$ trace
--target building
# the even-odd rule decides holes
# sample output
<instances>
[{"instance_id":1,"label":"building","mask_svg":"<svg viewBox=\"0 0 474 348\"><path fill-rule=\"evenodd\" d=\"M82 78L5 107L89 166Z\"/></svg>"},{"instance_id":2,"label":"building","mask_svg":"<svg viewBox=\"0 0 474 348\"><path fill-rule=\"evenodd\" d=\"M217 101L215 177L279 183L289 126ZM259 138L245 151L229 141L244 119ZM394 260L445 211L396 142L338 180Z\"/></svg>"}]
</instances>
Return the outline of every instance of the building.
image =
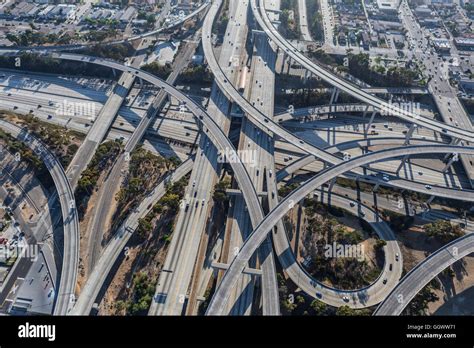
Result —
<instances>
[{"instance_id":1,"label":"building","mask_svg":"<svg viewBox=\"0 0 474 348\"><path fill-rule=\"evenodd\" d=\"M377 0L377 5L380 10L384 10L395 11L398 9L400 2L400 0Z\"/></svg>"},{"instance_id":2,"label":"building","mask_svg":"<svg viewBox=\"0 0 474 348\"><path fill-rule=\"evenodd\" d=\"M472 38L456 38L454 41L457 48L461 50L472 51L474 51L474 39Z\"/></svg>"},{"instance_id":3,"label":"building","mask_svg":"<svg viewBox=\"0 0 474 348\"><path fill-rule=\"evenodd\" d=\"M364 49L365 50L369 50L370 46L370 37L368 33L364 31L361 35L361 45Z\"/></svg>"},{"instance_id":4,"label":"building","mask_svg":"<svg viewBox=\"0 0 474 348\"><path fill-rule=\"evenodd\" d=\"M437 51L441 53L449 53L451 48L450 43L448 39L438 38L436 39L432 39L431 41L432 45L435 49Z\"/></svg>"},{"instance_id":5,"label":"building","mask_svg":"<svg viewBox=\"0 0 474 348\"><path fill-rule=\"evenodd\" d=\"M128 7L120 18L120 22L123 23L129 23L135 16L137 12L135 8L131 6L129 7Z\"/></svg>"},{"instance_id":6,"label":"building","mask_svg":"<svg viewBox=\"0 0 474 348\"><path fill-rule=\"evenodd\" d=\"M460 79L459 84L460 87L464 92L465 93L469 95L474 95L474 81L473 79L463 78L464 79Z\"/></svg>"},{"instance_id":7,"label":"building","mask_svg":"<svg viewBox=\"0 0 474 348\"><path fill-rule=\"evenodd\" d=\"M416 16L419 18L424 18L431 17L432 13L431 9L426 6L427 5L423 5L416 7L415 11L414 11Z\"/></svg>"}]
</instances>

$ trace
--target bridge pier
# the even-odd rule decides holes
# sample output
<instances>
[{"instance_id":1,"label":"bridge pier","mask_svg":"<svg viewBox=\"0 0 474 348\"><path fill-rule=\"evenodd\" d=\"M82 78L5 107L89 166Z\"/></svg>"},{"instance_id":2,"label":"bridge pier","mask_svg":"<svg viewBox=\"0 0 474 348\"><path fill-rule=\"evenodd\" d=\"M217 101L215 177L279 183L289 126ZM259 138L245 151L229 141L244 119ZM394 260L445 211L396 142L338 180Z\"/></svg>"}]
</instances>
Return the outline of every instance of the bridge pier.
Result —
<instances>
[{"instance_id":1,"label":"bridge pier","mask_svg":"<svg viewBox=\"0 0 474 348\"><path fill-rule=\"evenodd\" d=\"M453 163L458 161L459 159L459 155L457 153L453 153L450 158L446 165L442 171L444 173L446 173L452 165Z\"/></svg>"},{"instance_id":2,"label":"bridge pier","mask_svg":"<svg viewBox=\"0 0 474 348\"><path fill-rule=\"evenodd\" d=\"M458 145L460 143L460 139L454 138L453 137L450 143L450 145ZM449 153L444 156L443 160L446 161L453 155Z\"/></svg>"},{"instance_id":3,"label":"bridge pier","mask_svg":"<svg viewBox=\"0 0 474 348\"><path fill-rule=\"evenodd\" d=\"M405 155L402 159L402 160L399 166L396 171L397 175L399 172L404 166L409 157L409 155Z\"/></svg>"},{"instance_id":4,"label":"bridge pier","mask_svg":"<svg viewBox=\"0 0 474 348\"><path fill-rule=\"evenodd\" d=\"M334 87L331 96L329 106L329 115L330 117L333 113L333 105L336 104L339 96L340 90L336 87ZM336 110L337 106L334 106L334 113Z\"/></svg>"},{"instance_id":5,"label":"bridge pier","mask_svg":"<svg viewBox=\"0 0 474 348\"><path fill-rule=\"evenodd\" d=\"M378 192L377 191L380 186L380 184L381 183L377 182L372 191L372 192L376 193L374 192Z\"/></svg>"},{"instance_id":6,"label":"bridge pier","mask_svg":"<svg viewBox=\"0 0 474 348\"><path fill-rule=\"evenodd\" d=\"M375 109L374 111L373 111L367 126L365 130L365 133L368 134L368 132L370 129L372 125L374 119L377 112Z\"/></svg>"},{"instance_id":7,"label":"bridge pier","mask_svg":"<svg viewBox=\"0 0 474 348\"><path fill-rule=\"evenodd\" d=\"M367 105L364 112L362 117L363 117L364 120L366 116L370 107L371 106Z\"/></svg>"},{"instance_id":8,"label":"bridge pier","mask_svg":"<svg viewBox=\"0 0 474 348\"><path fill-rule=\"evenodd\" d=\"M409 144L414 131L417 127L417 125L412 123L406 135L404 143L405 146Z\"/></svg>"},{"instance_id":9,"label":"bridge pier","mask_svg":"<svg viewBox=\"0 0 474 348\"><path fill-rule=\"evenodd\" d=\"M429 199L424 203L429 204L434 200L435 196L433 195L431 195Z\"/></svg>"}]
</instances>

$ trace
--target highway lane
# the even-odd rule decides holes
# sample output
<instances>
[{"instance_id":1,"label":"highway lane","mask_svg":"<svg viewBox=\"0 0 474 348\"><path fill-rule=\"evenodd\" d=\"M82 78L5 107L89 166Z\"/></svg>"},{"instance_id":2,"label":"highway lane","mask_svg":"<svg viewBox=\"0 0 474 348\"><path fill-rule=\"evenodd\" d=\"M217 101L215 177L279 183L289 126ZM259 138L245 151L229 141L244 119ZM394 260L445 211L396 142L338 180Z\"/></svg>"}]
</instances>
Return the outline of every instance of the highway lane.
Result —
<instances>
[{"instance_id":1,"label":"highway lane","mask_svg":"<svg viewBox=\"0 0 474 348\"><path fill-rule=\"evenodd\" d=\"M84 57L81 58L75 57L75 59L84 59ZM109 64L115 64L117 63L107 62ZM138 71L135 73L139 74L140 72ZM144 78L146 79L146 74L145 74ZM95 60L95 58L91 58L94 60ZM147 78L151 78L149 77L147 77ZM102 63L104 62L99 62Z\"/></svg>"},{"instance_id":2,"label":"highway lane","mask_svg":"<svg viewBox=\"0 0 474 348\"><path fill-rule=\"evenodd\" d=\"M66 125L63 120L69 120L69 117L62 117L59 115L52 117L54 118L48 119L46 116L54 112L54 110L51 111L49 106L44 104L48 102L48 97L46 94L43 99L37 99L35 95L30 96L29 93L17 101L16 105L20 105L27 104L31 101L32 110L37 104L41 104L44 106L36 111L35 110L35 115L42 118L46 121L51 122L55 122L62 125ZM156 123L155 127L159 135L166 137L170 138L169 137L177 139L187 139L186 133L187 135L190 128L185 126L182 130L178 132L174 131L183 125L174 125L179 121L173 120L164 119ZM125 119L119 116L114 123L112 127L118 128L129 129L132 131L135 129L134 124L138 122L140 119L137 114L130 113L130 119L128 115ZM74 120L80 121L81 128L88 123L87 117L76 116L74 119L68 122L67 127L73 127ZM316 123L322 128L332 125L334 123L335 125L341 123L342 125L342 121L321 120ZM6 107L12 107L12 103L8 101L16 100L15 94L11 96L5 96L5 100L2 101L2 106L4 102ZM396 131L401 133L402 131L407 132L403 126L397 127L390 124L384 124L384 126L390 126L390 130L392 128L394 133ZM193 125L189 126L196 130L192 132L191 136L188 137L191 144L196 136L197 132L197 127ZM290 146L285 145L277 141L277 148L283 150L288 147L288 151L292 151ZM338 132L338 137L342 139L338 140L340 141L344 140L341 137L345 136L345 132L341 128L337 128L339 133ZM420 136L423 134L424 138L429 135L424 133L426 132L421 132L420 133L418 129L414 135ZM283 157L277 154L277 158L280 162ZM382 127L381 130L376 131L381 133L385 128ZM73 128L77 130L82 131L84 129L77 128ZM26 113L29 109L27 106L25 110ZM350 127L345 125L344 128ZM100 109L100 105L96 109ZM317 165L312 167L317 168ZM292 124L291 127L296 126ZM391 134L388 131L387 134ZM425 178L429 178L426 175ZM344 120L344 125L346 122ZM374 122L375 127L376 122ZM377 130L379 127L377 125ZM356 130L358 128L353 128ZM338 130L341 129L341 132ZM20 109L16 110L19 111ZM332 136L331 139L332 142Z\"/></svg>"},{"instance_id":3,"label":"highway lane","mask_svg":"<svg viewBox=\"0 0 474 348\"><path fill-rule=\"evenodd\" d=\"M399 172L400 178L392 178L391 183L396 182L399 189L406 187L403 177L409 180L414 180L418 182L411 185L416 185L425 193L431 194L425 188L425 184L435 185L440 192L435 192L441 196L456 199L469 199L469 195L461 191L452 191L450 187L462 187L455 176L453 182L450 178L447 182L445 178L452 177L449 173L445 175L440 172L440 168L438 172L421 166L410 164L409 170ZM194 123L172 119L160 118L153 127L153 131L166 138L176 139L180 141L184 140L193 145L197 136L197 128ZM61 125L82 132L88 128L83 126L89 122L87 118L78 116L71 120L58 116L50 119L46 116L52 112L46 104L49 98L46 94L42 100L26 95L17 102L26 103L33 99L32 107L37 103L44 105L41 109L37 109L34 114L45 121ZM119 116L113 124L109 138L116 139L122 137L127 139L130 135L119 131L125 129L133 131L140 118L131 113L129 117L123 118ZM277 163L285 165L286 151L294 157L300 157L299 153L295 151L296 156L292 152L299 149L292 145L281 141L276 141L277 150L276 157ZM371 168L372 171L383 170L395 172L398 166L397 160L380 164ZM321 163L312 161L307 158L298 163L304 166L304 170L319 171L322 167ZM332 154L337 153L336 149L355 155L349 146L352 142L346 141L344 145L325 149ZM416 137L425 138L427 142L430 135L425 129L417 129L413 136L412 143L419 143L422 141ZM321 120L317 123L322 127L329 127L333 124L340 124L337 120ZM369 136L371 145L383 144L385 137ZM404 126L394 126L388 124L393 131L388 131L387 135L406 131ZM14 105L8 100L16 100L15 95L5 96L5 100L2 100L1 105L5 103L5 107ZM345 133L341 133L342 128L338 128L338 142L344 141ZM364 141L360 140L359 146L365 146ZM416 176L417 172L423 172L423 176ZM389 144L396 144L401 142L389 141ZM303 169L294 164L295 170ZM382 135L383 126L378 132ZM346 128L345 121L340 123ZM443 190L442 185L449 188ZM348 138L353 136L348 134ZM372 178L368 179L373 182Z\"/></svg>"},{"instance_id":4,"label":"highway lane","mask_svg":"<svg viewBox=\"0 0 474 348\"><path fill-rule=\"evenodd\" d=\"M360 166L392 158L413 154L434 154L456 152L468 154L474 154L474 147L463 147L447 145L439 145L437 146L409 146L379 151L363 155L326 169L319 174L304 183L297 189L286 197L272 210L252 233L247 240L225 274L214 295L211 300L206 314L211 315L217 315L222 314L222 310L227 302L230 292L246 265L250 258L265 239L269 233L279 220L283 218L294 205L323 184L331 179Z\"/></svg>"},{"instance_id":5,"label":"highway lane","mask_svg":"<svg viewBox=\"0 0 474 348\"><path fill-rule=\"evenodd\" d=\"M54 310L55 315L66 315L73 305L75 299L74 295L79 261L79 225L74 196L70 183L67 179L66 174L59 161L40 140L30 134L24 129L0 119L0 127L14 137L21 141L31 149L38 156L42 159L54 182L56 189L56 197L59 198L63 222L64 238L64 245L61 276L59 286L57 292L56 302ZM47 220L42 218L43 223Z\"/></svg>"},{"instance_id":6,"label":"highway lane","mask_svg":"<svg viewBox=\"0 0 474 348\"><path fill-rule=\"evenodd\" d=\"M135 81L135 76L127 71L122 74L107 101L100 111L89 130L86 137L73 158L67 170L67 173L72 187L75 188L79 180L81 175L93 157L98 147L105 137L112 124L114 119L130 91ZM145 57L145 53L146 49L151 43L144 38L139 44L133 59L132 67L139 67Z\"/></svg>"},{"instance_id":7,"label":"highway lane","mask_svg":"<svg viewBox=\"0 0 474 348\"><path fill-rule=\"evenodd\" d=\"M266 40L262 40L262 36L254 32L254 45L250 69L244 94L248 96L249 101L255 104L257 108L267 115L272 116L274 107L273 103L275 78L274 71L276 55ZM239 150L250 155L247 159L246 164L247 169L257 192L262 192L264 185L264 174L273 163L273 140L271 135L261 131L244 116L241 126L239 144ZM258 254L258 260L261 266L262 274L260 283L262 289L263 315L275 315L280 313L279 308L268 310L275 304L279 303L277 295L278 293L274 260L271 241L269 238L261 247ZM253 229L242 197L238 196L232 201L226 226L229 234L229 244L225 262L230 264L234 256ZM243 274L232 294L227 310L232 315L250 315L256 280L255 276L248 274ZM251 261L248 267L255 268L257 255ZM253 88L259 80L263 84L262 88ZM245 64L242 69L249 69Z\"/></svg>"},{"instance_id":8,"label":"highway lane","mask_svg":"<svg viewBox=\"0 0 474 348\"><path fill-rule=\"evenodd\" d=\"M363 104L357 103L347 103L343 104L321 105L307 107L294 109L285 111L279 113L274 116L274 120L278 122L283 122L292 120L297 119L306 119L308 118L312 120L318 119L318 116L322 114L334 113L365 112L370 113L377 109L372 106L368 106ZM433 118L434 116L432 111L428 109L420 109L420 115Z\"/></svg>"},{"instance_id":9,"label":"highway lane","mask_svg":"<svg viewBox=\"0 0 474 348\"><path fill-rule=\"evenodd\" d=\"M214 147L209 146L209 141L206 136L200 139L200 153L195 164L188 189L186 193L186 200L189 207L180 213L170 249L164 267L166 271L161 273L156 289L155 300L152 304L149 313L155 315L171 314L178 315L182 313L193 267L207 217L208 205L213 187L217 179L216 175L219 171L219 163L216 166L218 154ZM246 15L248 2L233 3L229 11L234 14L227 28L226 38L220 58L222 62L241 60L242 50L245 46ZM231 120L226 118L230 106L226 97L214 85L207 113L214 115L215 120L219 123L222 130L227 134ZM233 79L238 80L238 71L232 65L229 69ZM260 212L251 212L255 219L263 219L263 214L260 207Z\"/></svg>"},{"instance_id":10,"label":"highway lane","mask_svg":"<svg viewBox=\"0 0 474 348\"><path fill-rule=\"evenodd\" d=\"M225 73L220 65L217 61L214 54L211 41L212 31L212 27L222 2L219 0L212 3L203 24L203 49L210 68L215 77L215 80L223 91L225 92L229 99L234 100L254 123L263 129L265 128L295 146L318 159L333 164L341 163L343 159L315 146L305 141L283 128L258 110L242 96L239 92L228 80ZM400 180L392 180L385 182L374 176L372 180L379 182L384 185L397 187L427 194L437 194L433 190L427 189L424 184L420 184L409 180L404 180L400 187ZM363 171L355 168L354 173L360 175L364 175ZM261 89L261 83L257 86ZM256 0L251 0L251 4L255 1Z\"/></svg>"},{"instance_id":11,"label":"highway lane","mask_svg":"<svg viewBox=\"0 0 474 348\"><path fill-rule=\"evenodd\" d=\"M313 41L309 29L308 24L307 9L306 0L298 0L298 4L299 24L300 30L302 37L304 41Z\"/></svg>"},{"instance_id":12,"label":"highway lane","mask_svg":"<svg viewBox=\"0 0 474 348\"><path fill-rule=\"evenodd\" d=\"M374 107L378 110L411 122L424 127L437 131L446 135L464 140L468 142L472 140L473 132L439 122L399 108L398 106L391 104L384 100L364 91L359 87L328 71L312 61L296 49L291 43L284 39L271 23L265 8L265 3L260 0L251 0L252 11L258 23L272 41L294 60L312 73L331 85L345 92L363 102Z\"/></svg>"},{"instance_id":13,"label":"highway lane","mask_svg":"<svg viewBox=\"0 0 474 348\"><path fill-rule=\"evenodd\" d=\"M165 132L168 132L164 129L166 125L166 123L169 121L165 121L165 124L162 124L162 125L158 131L160 132L160 129L163 128L162 134L166 137ZM129 119L131 120L126 119L127 123L129 123L138 122L134 119ZM40 109L39 109L38 113L39 115L40 111L45 111L48 107L46 106ZM120 119L120 122L117 123L116 121L115 125L118 126L121 122L122 124L124 120ZM324 124L327 122L322 120L321 121L321 127L324 127ZM418 132L421 136L422 133L421 132L420 134L417 129L416 134L418 134ZM402 131L403 127L398 127L400 128L400 132ZM133 127L131 124L129 128L133 129ZM329 121L328 119L329 124L330 124L334 121ZM385 128L382 128L382 130L378 130L378 132L380 132ZM178 137L181 135L177 134L176 137ZM393 132L394 131L397 129L393 128ZM184 136L184 131L182 133ZM11 97L6 97L9 98L13 98ZM319 121L318 124L320 124ZM25 102L27 101L26 99Z\"/></svg>"},{"instance_id":14,"label":"highway lane","mask_svg":"<svg viewBox=\"0 0 474 348\"><path fill-rule=\"evenodd\" d=\"M215 145L221 149L229 149L229 151L234 152L235 148L212 118L197 104L193 100L162 80L150 74L134 68L125 66L119 63L110 60L99 58L80 55L61 53L51 53L52 58L76 61L81 61L110 67L122 71L133 72L136 76L157 86L163 88L166 92L182 102L203 124L208 131ZM261 207L257 195L246 170L239 156L236 156L235 160L230 163L237 181L242 189L248 208L251 213L253 221L254 215L261 213ZM17 53L12 50L11 54ZM256 225L254 221L251 222Z\"/></svg>"},{"instance_id":15,"label":"highway lane","mask_svg":"<svg viewBox=\"0 0 474 348\"><path fill-rule=\"evenodd\" d=\"M91 309L112 267L121 254L124 250L131 236L138 226L138 221L146 216L152 209L154 204L158 201L165 195L168 184L176 182L187 175L191 171L193 164L193 157L184 162L173 172L168 175L155 187L132 213L127 218L114 235L105 248L80 293L76 303L70 314L73 315L89 315Z\"/></svg>"},{"instance_id":16,"label":"highway lane","mask_svg":"<svg viewBox=\"0 0 474 348\"><path fill-rule=\"evenodd\" d=\"M183 123L182 121L171 119L162 119L160 118L154 128L159 127L157 130L158 134L165 137L180 140L185 139L190 126L197 129L194 123ZM374 137L369 140L359 140L347 141L338 145L325 149L329 152L334 153L349 150L354 147L364 147L369 143L375 146L379 144L403 144L403 137L396 138ZM440 174L433 175L429 174L430 169L426 169L421 166L411 166L411 173L424 172L423 176L416 177L422 187L421 182L436 185L445 184L444 181L440 181ZM121 120L119 117L112 128L109 138L113 139L121 137L128 138L128 133L116 133L120 129L128 129L132 130L135 128L131 122L135 123L134 119ZM303 168L298 167L295 161L288 169L294 168L292 172L302 169L306 171L320 171L323 165L318 162L313 162L307 158L299 162ZM277 149L276 158L278 163L284 165L285 150L287 147L289 152L293 150L284 143L277 141L276 145ZM64 125L64 122L57 117L48 120L46 116L48 112L46 106L34 113L45 121ZM394 171L398 165L398 161L392 161L393 165L389 167L388 163L382 163L378 166L381 170ZM441 196L462 199L469 199L470 196L462 192L458 197L455 192L448 192ZM77 127L73 127L73 123L69 122L67 127L79 131L84 132L84 127L82 123ZM415 138L410 141L417 144L427 143L430 141ZM195 135L191 135L189 142L192 143ZM37 100L44 104L47 99ZM119 125L124 122L131 125ZM29 101L27 97L21 100ZM399 187L404 186L401 181ZM157 151L149 146L150 150ZM296 156L292 154L295 157L300 157L300 153ZM371 183L374 180L369 178ZM87 122L86 117L83 122ZM400 127L400 131L405 128ZM42 114L43 110L47 112ZM414 179L409 176L408 179ZM405 175L402 171L401 175ZM395 178L391 180L399 180Z\"/></svg>"},{"instance_id":17,"label":"highway lane","mask_svg":"<svg viewBox=\"0 0 474 348\"><path fill-rule=\"evenodd\" d=\"M448 267L457 261L470 254L474 253L474 234L471 233L457 239L440 248L410 270L377 308L373 315L400 315L404 309L416 295L420 291L433 279Z\"/></svg>"},{"instance_id":18,"label":"highway lane","mask_svg":"<svg viewBox=\"0 0 474 348\"><path fill-rule=\"evenodd\" d=\"M154 120L161 109L167 97L166 92L160 91L153 101L143 118L141 118L139 125L135 128L131 136L125 143L124 149L115 162L101 188L99 189L98 200L94 206L91 219L92 223L88 226L90 238L88 250L89 252L89 270L92 270L95 263L99 258L102 243L102 239L106 226L111 207L108 203L112 201L118 189L120 183L123 170L127 170L130 155L142 138L150 125ZM181 72L189 63L196 48L196 44L188 44L185 50L179 57L173 67L173 70L167 79L167 83L174 84L178 76Z\"/></svg>"}]
</instances>

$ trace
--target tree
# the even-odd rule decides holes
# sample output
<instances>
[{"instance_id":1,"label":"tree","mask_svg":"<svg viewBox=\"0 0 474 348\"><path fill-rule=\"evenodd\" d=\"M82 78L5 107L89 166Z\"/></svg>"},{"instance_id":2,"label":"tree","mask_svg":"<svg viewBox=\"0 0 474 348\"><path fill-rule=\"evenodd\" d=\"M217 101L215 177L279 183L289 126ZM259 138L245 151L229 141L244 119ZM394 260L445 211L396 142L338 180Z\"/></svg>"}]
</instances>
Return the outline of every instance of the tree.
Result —
<instances>
[{"instance_id":1,"label":"tree","mask_svg":"<svg viewBox=\"0 0 474 348\"><path fill-rule=\"evenodd\" d=\"M339 316L356 316L357 314L355 310L350 308L349 306L345 305L340 307L336 310L336 315Z\"/></svg>"},{"instance_id":2,"label":"tree","mask_svg":"<svg viewBox=\"0 0 474 348\"><path fill-rule=\"evenodd\" d=\"M328 308L327 304L323 303L323 302L316 299L312 301L310 307L314 310L316 315L328 315Z\"/></svg>"},{"instance_id":3,"label":"tree","mask_svg":"<svg viewBox=\"0 0 474 348\"><path fill-rule=\"evenodd\" d=\"M441 220L436 220L435 222L428 224L424 226L424 230L428 236L433 238L437 240L442 243L448 243L464 235L464 232L459 225L452 225L449 221Z\"/></svg>"}]
</instances>

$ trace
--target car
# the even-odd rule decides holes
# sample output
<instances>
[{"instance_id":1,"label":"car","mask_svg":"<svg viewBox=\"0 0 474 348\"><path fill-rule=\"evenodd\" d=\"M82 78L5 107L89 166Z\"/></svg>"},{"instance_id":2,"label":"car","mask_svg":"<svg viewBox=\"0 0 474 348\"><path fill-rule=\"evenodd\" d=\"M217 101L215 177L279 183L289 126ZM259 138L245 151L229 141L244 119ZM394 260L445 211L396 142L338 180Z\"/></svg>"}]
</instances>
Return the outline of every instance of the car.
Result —
<instances>
[{"instance_id":1,"label":"car","mask_svg":"<svg viewBox=\"0 0 474 348\"><path fill-rule=\"evenodd\" d=\"M390 264L389 266L389 270L392 271L393 267L393 264Z\"/></svg>"},{"instance_id":2,"label":"car","mask_svg":"<svg viewBox=\"0 0 474 348\"><path fill-rule=\"evenodd\" d=\"M194 179L192 186L193 187L197 186L196 185L196 181Z\"/></svg>"},{"instance_id":3,"label":"car","mask_svg":"<svg viewBox=\"0 0 474 348\"><path fill-rule=\"evenodd\" d=\"M389 176L387 175L383 175L382 180L385 182L389 182L390 180Z\"/></svg>"},{"instance_id":4,"label":"car","mask_svg":"<svg viewBox=\"0 0 474 348\"><path fill-rule=\"evenodd\" d=\"M344 302L349 302L349 297L347 296L343 296L343 298L342 298Z\"/></svg>"},{"instance_id":5,"label":"car","mask_svg":"<svg viewBox=\"0 0 474 348\"><path fill-rule=\"evenodd\" d=\"M395 256L396 261L399 261L399 253L396 253Z\"/></svg>"},{"instance_id":6,"label":"car","mask_svg":"<svg viewBox=\"0 0 474 348\"><path fill-rule=\"evenodd\" d=\"M428 190L431 190L432 188L432 186L427 184L426 186L425 184L425 188Z\"/></svg>"},{"instance_id":7,"label":"car","mask_svg":"<svg viewBox=\"0 0 474 348\"><path fill-rule=\"evenodd\" d=\"M386 277L383 281L384 286L387 282L387 278Z\"/></svg>"},{"instance_id":8,"label":"car","mask_svg":"<svg viewBox=\"0 0 474 348\"><path fill-rule=\"evenodd\" d=\"M269 175L271 178L273 173L271 169L269 171Z\"/></svg>"}]
</instances>

